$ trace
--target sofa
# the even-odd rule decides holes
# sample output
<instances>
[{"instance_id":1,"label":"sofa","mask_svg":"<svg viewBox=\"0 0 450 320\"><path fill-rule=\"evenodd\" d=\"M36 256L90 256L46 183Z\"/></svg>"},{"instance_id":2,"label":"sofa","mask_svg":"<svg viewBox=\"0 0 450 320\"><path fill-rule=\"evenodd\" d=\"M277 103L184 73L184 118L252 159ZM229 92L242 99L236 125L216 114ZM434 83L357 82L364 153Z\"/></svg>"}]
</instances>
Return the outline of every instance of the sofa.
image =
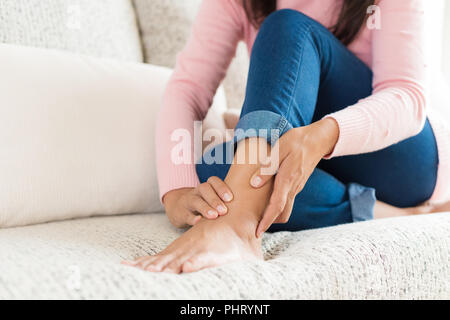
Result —
<instances>
[{"instance_id":1,"label":"sofa","mask_svg":"<svg viewBox=\"0 0 450 320\"><path fill-rule=\"evenodd\" d=\"M90 217L0 229L0 299L450 299L450 213L443 213L363 222L328 228L296 232L284 232L263 235L263 247L265 261L236 263L191 274L182 275L150 273L122 265L120 261L158 252L185 231L171 226L160 204L155 203L153 212ZM200 0L0 0L0 42L35 47L57 49L90 56L174 67L177 52L183 47ZM222 116L225 108L236 109L242 101L245 87L245 74L248 67L248 55L241 44L223 84L224 94L217 96L219 108L211 111L216 120Z\"/></svg>"}]
</instances>

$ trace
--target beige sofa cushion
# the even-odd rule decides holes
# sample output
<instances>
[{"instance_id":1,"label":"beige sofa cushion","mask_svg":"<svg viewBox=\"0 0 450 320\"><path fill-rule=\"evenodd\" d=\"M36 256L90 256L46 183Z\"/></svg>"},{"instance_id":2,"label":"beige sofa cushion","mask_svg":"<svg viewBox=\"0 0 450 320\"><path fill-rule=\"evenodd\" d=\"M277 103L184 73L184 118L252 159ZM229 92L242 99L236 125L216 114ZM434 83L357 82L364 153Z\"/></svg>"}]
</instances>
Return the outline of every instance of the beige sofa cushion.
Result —
<instances>
[{"instance_id":1,"label":"beige sofa cushion","mask_svg":"<svg viewBox=\"0 0 450 320\"><path fill-rule=\"evenodd\" d=\"M144 53L146 62L173 68L176 60L176 56L183 48L189 36L191 25L195 18L200 4L203 0L191 0L187 1L169 0L133 0L135 5L144 48ZM236 56L231 64L226 77L223 83L229 108L241 108L244 98L247 73L249 61L247 49L245 44L241 43L238 47Z\"/></svg>"},{"instance_id":2,"label":"beige sofa cushion","mask_svg":"<svg viewBox=\"0 0 450 320\"><path fill-rule=\"evenodd\" d=\"M106 57L132 61L142 61L142 53L135 15L131 0L0 0L0 42L38 47L62 49L78 53L101 57Z\"/></svg>"},{"instance_id":3,"label":"beige sofa cushion","mask_svg":"<svg viewBox=\"0 0 450 320\"><path fill-rule=\"evenodd\" d=\"M139 63L122 62L112 59L102 59L52 50L5 44L0 44L0 95L3 99L0 108L0 228L96 215L136 213L161 211L155 165L155 127L164 89L172 71L168 68ZM204 127L225 128L221 115L226 108L224 94L219 90Z\"/></svg>"},{"instance_id":4,"label":"beige sofa cushion","mask_svg":"<svg viewBox=\"0 0 450 320\"><path fill-rule=\"evenodd\" d=\"M136 63L122 62L112 59L101 59L58 51L5 44L0 44L0 94L2 101L0 108L0 228L96 215L118 214L161 211L156 175L154 130L164 88L171 74L171 69Z\"/></svg>"},{"instance_id":5,"label":"beige sofa cushion","mask_svg":"<svg viewBox=\"0 0 450 320\"><path fill-rule=\"evenodd\" d=\"M11 229L0 229L0 299L246 299L450 299L450 259L450 213L439 214L370 221L302 232L265 234L263 238L263 249L266 262L241 262L190 274L177 275L153 273L122 265L119 261L159 252L183 232L174 228L163 214L135 215L82 219ZM184 319L168 310L165 319Z\"/></svg>"}]
</instances>

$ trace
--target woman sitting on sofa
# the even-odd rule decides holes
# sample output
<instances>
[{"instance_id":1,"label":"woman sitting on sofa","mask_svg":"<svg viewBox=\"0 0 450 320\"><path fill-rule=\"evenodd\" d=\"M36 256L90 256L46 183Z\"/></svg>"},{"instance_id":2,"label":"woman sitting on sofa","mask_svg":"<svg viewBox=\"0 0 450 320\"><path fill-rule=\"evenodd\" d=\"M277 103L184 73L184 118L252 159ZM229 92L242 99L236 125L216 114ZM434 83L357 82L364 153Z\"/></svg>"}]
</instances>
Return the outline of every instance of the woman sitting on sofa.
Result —
<instances>
[{"instance_id":1,"label":"woman sitting on sofa","mask_svg":"<svg viewBox=\"0 0 450 320\"><path fill-rule=\"evenodd\" d=\"M158 170L161 196L169 219L175 226L193 225L191 229L157 255L140 258L130 264L154 272L191 272L245 259L262 259L261 236L265 231L293 231L331 226L365 220L449 210L448 205L429 205L449 201L449 178L450 135L435 120L427 116L425 65L422 47L423 10L421 0L204 0L187 45L178 57L177 66L165 94L164 106L160 114L157 135ZM203 156L203 161L196 164L192 150L194 121L204 119L216 91L241 40L245 41L252 55L245 100L233 140L210 149ZM184 129L192 137L186 144L188 160L180 164L171 157L180 144L171 137L176 129ZM269 153L267 158L262 151L267 149ZM211 158L220 160L211 164Z\"/></svg>"}]
</instances>

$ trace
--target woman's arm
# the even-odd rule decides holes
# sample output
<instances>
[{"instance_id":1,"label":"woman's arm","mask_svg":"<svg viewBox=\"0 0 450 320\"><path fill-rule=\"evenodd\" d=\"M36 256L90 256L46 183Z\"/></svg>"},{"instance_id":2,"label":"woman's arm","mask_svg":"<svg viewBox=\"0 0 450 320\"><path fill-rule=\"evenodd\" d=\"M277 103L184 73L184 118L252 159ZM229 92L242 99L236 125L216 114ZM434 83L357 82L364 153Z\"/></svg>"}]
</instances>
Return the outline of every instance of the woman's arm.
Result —
<instances>
[{"instance_id":1,"label":"woman's arm","mask_svg":"<svg viewBox=\"0 0 450 320\"><path fill-rule=\"evenodd\" d=\"M176 189L197 187L199 183L195 170L193 146L194 126L194 121L203 120L212 102L215 93L235 53L238 41L242 39L243 31L243 20L236 1L222 0L204 0L192 29L191 35L185 48L178 56L176 68L164 94L163 107L159 115L156 135L157 143L157 158L158 176L161 198L168 192ZM175 164L170 157L175 145L179 145L179 141L172 141L171 136L176 129L183 129L191 135L186 142L190 151L189 163Z\"/></svg>"},{"instance_id":2,"label":"woman's arm","mask_svg":"<svg viewBox=\"0 0 450 320\"><path fill-rule=\"evenodd\" d=\"M381 0L379 4L382 18L381 30L373 30L373 95L357 103L308 126L292 129L282 136L277 142L279 157L274 159L275 163L280 163L269 204L257 229L257 235L261 234L275 221L286 222L289 218L295 197L300 192L319 161L329 153L328 157L365 153L379 150L419 133L423 126L426 117L425 110L425 68L422 42L423 20L423 13L420 1L410 0ZM251 179L251 186L258 188L264 185L272 177L260 174L258 169Z\"/></svg>"},{"instance_id":3,"label":"woman's arm","mask_svg":"<svg viewBox=\"0 0 450 320\"><path fill-rule=\"evenodd\" d=\"M329 158L339 156L364 153L380 150L417 134L422 130L426 117L426 69L423 44L424 18L422 0L380 0L379 5L381 16L381 30L373 30L373 71L374 75L373 84L373 95L360 101L354 105L328 116L333 118L338 122L340 132L338 142Z\"/></svg>"}]
</instances>

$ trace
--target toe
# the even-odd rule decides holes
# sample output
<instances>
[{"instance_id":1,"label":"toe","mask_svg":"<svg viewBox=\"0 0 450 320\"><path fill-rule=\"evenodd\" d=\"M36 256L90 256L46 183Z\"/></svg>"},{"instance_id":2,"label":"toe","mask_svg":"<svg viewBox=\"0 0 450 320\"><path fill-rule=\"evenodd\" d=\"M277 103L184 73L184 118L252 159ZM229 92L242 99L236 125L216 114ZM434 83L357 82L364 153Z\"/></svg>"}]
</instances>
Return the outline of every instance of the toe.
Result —
<instances>
[{"instance_id":1,"label":"toe","mask_svg":"<svg viewBox=\"0 0 450 320\"><path fill-rule=\"evenodd\" d=\"M124 260L120 262L122 265L131 266L136 266L137 262L137 261Z\"/></svg>"},{"instance_id":2,"label":"toe","mask_svg":"<svg viewBox=\"0 0 450 320\"><path fill-rule=\"evenodd\" d=\"M182 273L189 273L197 271L194 268L194 267L193 263L189 260L184 263L183 264L181 268Z\"/></svg>"},{"instance_id":3,"label":"toe","mask_svg":"<svg viewBox=\"0 0 450 320\"><path fill-rule=\"evenodd\" d=\"M191 258L184 262L182 266L182 272L185 273L189 273L196 272L209 267L210 266L205 259L201 256L198 256Z\"/></svg>"},{"instance_id":4,"label":"toe","mask_svg":"<svg viewBox=\"0 0 450 320\"><path fill-rule=\"evenodd\" d=\"M229 256L213 255L208 252L202 252L192 257L184 262L182 266L182 272L187 273L196 272L208 268L218 267L219 266L234 262L235 261L242 260L238 257L234 256Z\"/></svg>"},{"instance_id":5,"label":"toe","mask_svg":"<svg viewBox=\"0 0 450 320\"><path fill-rule=\"evenodd\" d=\"M160 262L162 258L162 256L157 255L154 259L150 260L144 265L143 265L142 269L148 271L155 272L159 272L161 268L160 266Z\"/></svg>"},{"instance_id":6,"label":"toe","mask_svg":"<svg viewBox=\"0 0 450 320\"><path fill-rule=\"evenodd\" d=\"M174 273L178 274L182 272L182 267L186 260L187 261L189 259L191 255L186 253L181 255L169 262L162 271L165 272Z\"/></svg>"},{"instance_id":7,"label":"toe","mask_svg":"<svg viewBox=\"0 0 450 320\"><path fill-rule=\"evenodd\" d=\"M174 261L175 257L173 254L163 254L165 255L161 255L156 259L146 266L145 270L153 272L162 272L165 267L173 261Z\"/></svg>"},{"instance_id":8,"label":"toe","mask_svg":"<svg viewBox=\"0 0 450 320\"><path fill-rule=\"evenodd\" d=\"M134 260L123 260L121 263L121 264L135 267L140 268L141 268L143 267L141 266L154 256L144 256L137 258Z\"/></svg>"},{"instance_id":9,"label":"toe","mask_svg":"<svg viewBox=\"0 0 450 320\"><path fill-rule=\"evenodd\" d=\"M135 267L145 270L146 267L158 258L158 255L154 255L152 256L148 256L140 259L136 261Z\"/></svg>"},{"instance_id":10,"label":"toe","mask_svg":"<svg viewBox=\"0 0 450 320\"><path fill-rule=\"evenodd\" d=\"M163 272L179 274L181 271L182 261L178 258L176 258L165 266L162 271Z\"/></svg>"}]
</instances>

